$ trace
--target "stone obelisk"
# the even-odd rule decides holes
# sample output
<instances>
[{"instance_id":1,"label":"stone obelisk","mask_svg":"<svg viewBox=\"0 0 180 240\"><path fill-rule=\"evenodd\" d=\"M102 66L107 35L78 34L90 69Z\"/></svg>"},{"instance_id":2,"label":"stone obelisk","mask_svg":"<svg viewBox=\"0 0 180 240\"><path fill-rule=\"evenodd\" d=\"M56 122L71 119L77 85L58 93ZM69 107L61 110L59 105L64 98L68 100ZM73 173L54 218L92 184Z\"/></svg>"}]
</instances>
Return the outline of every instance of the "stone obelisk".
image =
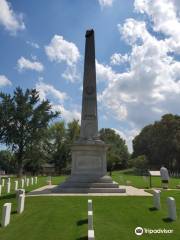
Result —
<instances>
[{"instance_id":1,"label":"stone obelisk","mask_svg":"<svg viewBox=\"0 0 180 240\"><path fill-rule=\"evenodd\" d=\"M81 124L80 139L83 140L94 140L98 138L98 127L97 106L97 99L96 82L96 78L95 57L95 51L94 34L94 30L90 30L86 32L85 57L84 64L84 69L83 90L82 105Z\"/></svg>"},{"instance_id":2,"label":"stone obelisk","mask_svg":"<svg viewBox=\"0 0 180 240\"><path fill-rule=\"evenodd\" d=\"M106 193L123 192L126 190L124 189L120 189L117 183L113 182L110 176L107 176L107 172L106 153L108 146L104 142L99 139L98 132L97 100L96 79L95 54L95 50L94 31L89 29L86 33L85 55L84 64L83 93L82 100L82 106L81 123L80 136L78 140L73 144L71 148L72 156L72 163L71 176L62 184L55 189L56 192L76 193L93 192L102 192Z\"/></svg>"}]
</instances>

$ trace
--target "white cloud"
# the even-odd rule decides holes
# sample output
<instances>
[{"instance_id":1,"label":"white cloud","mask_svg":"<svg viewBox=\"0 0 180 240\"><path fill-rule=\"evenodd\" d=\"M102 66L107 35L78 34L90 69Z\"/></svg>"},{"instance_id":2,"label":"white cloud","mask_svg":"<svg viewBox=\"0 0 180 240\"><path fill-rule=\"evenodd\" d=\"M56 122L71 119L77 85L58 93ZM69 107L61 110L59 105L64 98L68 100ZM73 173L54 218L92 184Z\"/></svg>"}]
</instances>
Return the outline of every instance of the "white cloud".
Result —
<instances>
[{"instance_id":1,"label":"white cloud","mask_svg":"<svg viewBox=\"0 0 180 240\"><path fill-rule=\"evenodd\" d=\"M63 105L64 101L68 99L69 97L66 93L56 89L53 85L47 84L41 81L43 80L41 78L40 81L36 84L36 88L39 93L40 98L41 100L45 100L47 99L51 102L52 108L55 111L60 111L63 119L68 122L74 120L72 119L76 119L80 120L80 112L74 109L66 109Z\"/></svg>"},{"instance_id":2,"label":"white cloud","mask_svg":"<svg viewBox=\"0 0 180 240\"><path fill-rule=\"evenodd\" d=\"M132 145L132 141L134 138L134 137L138 135L140 131L139 129L125 130L126 129L121 130L113 128L114 131L121 136L122 139L124 139L128 147L129 152L132 153L133 151Z\"/></svg>"},{"instance_id":3,"label":"white cloud","mask_svg":"<svg viewBox=\"0 0 180 240\"><path fill-rule=\"evenodd\" d=\"M60 90L55 89L53 85L47 84L41 81L40 81L36 84L36 88L39 93L39 95L41 100L44 100L49 96L53 98L58 99L59 102L62 102L68 98L67 94L64 92L58 91Z\"/></svg>"},{"instance_id":4,"label":"white cloud","mask_svg":"<svg viewBox=\"0 0 180 240\"><path fill-rule=\"evenodd\" d=\"M12 85L11 81L4 75L0 75L0 87L3 87L8 85Z\"/></svg>"},{"instance_id":5,"label":"white cloud","mask_svg":"<svg viewBox=\"0 0 180 240\"><path fill-rule=\"evenodd\" d=\"M168 0L159 1L155 0L135 0L134 4L135 8L136 11L142 13L147 14L151 19L153 24L152 26L154 31L159 32L161 32L167 36L166 41L167 41L169 46L169 50L174 50L179 52L180 54L180 20L177 13L178 11L179 6L177 4L178 1Z\"/></svg>"},{"instance_id":6,"label":"white cloud","mask_svg":"<svg viewBox=\"0 0 180 240\"><path fill-rule=\"evenodd\" d=\"M64 62L67 66L64 73L63 72L62 77L71 82L75 82L78 78L79 80L79 75L77 72L77 64L80 58L80 54L79 50L76 45L72 42L69 42L63 38L63 36L58 35L54 35L54 36L51 40L50 44L46 46L45 47L45 51L47 55L50 60L51 61L60 62L58 63Z\"/></svg>"},{"instance_id":7,"label":"white cloud","mask_svg":"<svg viewBox=\"0 0 180 240\"><path fill-rule=\"evenodd\" d=\"M19 71L28 70L33 70L39 72L41 72L45 69L44 68L43 64L37 61L32 61L27 59L23 57L21 57L18 59L17 66Z\"/></svg>"},{"instance_id":8,"label":"white cloud","mask_svg":"<svg viewBox=\"0 0 180 240\"><path fill-rule=\"evenodd\" d=\"M25 25L23 21L23 17L22 14L16 14L13 10L10 3L6 0L0 0L0 24L4 26L6 30L13 34L14 34L19 30L23 30L25 29Z\"/></svg>"},{"instance_id":9,"label":"white cloud","mask_svg":"<svg viewBox=\"0 0 180 240\"><path fill-rule=\"evenodd\" d=\"M105 88L100 94L98 98L104 110L108 112L110 117L114 117L119 121L127 126L122 132L130 144L132 137L129 132L139 129L148 124L159 119L164 114L170 112L176 114L180 114L179 108L180 96L180 63L175 56L178 54L178 48L180 43L179 38L179 27L174 29L172 24L170 29L169 21L174 22L174 26L179 26L179 18L177 14L175 5L171 5L176 1L166 1L146 0L142 1L135 0L136 11L146 14L146 20L151 19L151 26L144 21L138 21L131 18L125 20L124 24L117 26L123 40L129 45L130 49L128 61L129 67L122 72L115 72L111 66L98 63L97 68L98 73L107 84ZM156 34L151 30L159 32ZM158 34L163 33L160 38ZM164 20L167 24L165 27ZM119 60L117 56L116 62Z\"/></svg>"},{"instance_id":10,"label":"white cloud","mask_svg":"<svg viewBox=\"0 0 180 240\"><path fill-rule=\"evenodd\" d=\"M52 38L52 39L49 45L45 46L45 51L47 55L51 61L61 62L65 62L67 65L71 66L74 64L76 64L80 57L80 55L79 51L77 47L74 43L66 41L63 37L64 36L56 35Z\"/></svg>"},{"instance_id":11,"label":"white cloud","mask_svg":"<svg viewBox=\"0 0 180 240\"><path fill-rule=\"evenodd\" d=\"M98 0L101 7L104 8L102 7L107 7L112 6L112 5L114 1L115 0Z\"/></svg>"},{"instance_id":12,"label":"white cloud","mask_svg":"<svg viewBox=\"0 0 180 240\"><path fill-rule=\"evenodd\" d=\"M115 53L111 56L110 61L111 65L120 65L121 64L129 61L129 57L128 54L123 55L120 53Z\"/></svg>"},{"instance_id":13,"label":"white cloud","mask_svg":"<svg viewBox=\"0 0 180 240\"><path fill-rule=\"evenodd\" d=\"M53 110L56 111L60 111L61 113L62 118L67 122L69 122L73 120L74 119L75 119L80 121L81 117L80 111L79 113L78 111L74 109L71 110L65 109L66 108L62 105L53 105Z\"/></svg>"},{"instance_id":14,"label":"white cloud","mask_svg":"<svg viewBox=\"0 0 180 240\"><path fill-rule=\"evenodd\" d=\"M34 48L39 49L40 47L37 43L29 41L26 41L26 43L30 46Z\"/></svg>"}]
</instances>

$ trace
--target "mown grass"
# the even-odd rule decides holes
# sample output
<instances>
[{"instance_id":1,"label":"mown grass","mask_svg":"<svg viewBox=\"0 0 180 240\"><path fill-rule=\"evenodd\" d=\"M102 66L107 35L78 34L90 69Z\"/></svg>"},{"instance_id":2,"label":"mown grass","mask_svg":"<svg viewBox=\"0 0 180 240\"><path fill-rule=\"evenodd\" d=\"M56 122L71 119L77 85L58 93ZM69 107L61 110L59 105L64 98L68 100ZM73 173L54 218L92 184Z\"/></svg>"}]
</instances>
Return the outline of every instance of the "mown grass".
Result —
<instances>
[{"instance_id":1,"label":"mown grass","mask_svg":"<svg viewBox=\"0 0 180 240\"><path fill-rule=\"evenodd\" d=\"M61 239L66 240L83 240L87 239L87 201L88 197L27 197L25 210L23 214L19 215L15 213L16 207L16 202L14 198L7 200L13 203L13 210L14 214L11 215L11 222L9 226L5 228L0 228L0 239L7 240L52 240L50 239L57 240ZM161 193L161 203L162 207L160 211L152 211L152 197L91 197L93 200L95 236L97 240L117 240L121 239L126 240L140 239L135 235L134 230L138 225L144 228L160 229L173 229L175 233L167 235L159 234L150 235L145 234L139 238L144 239L157 239L159 240L164 239L179 240L180 232L179 226L180 224L180 217L175 222L169 222L166 220L167 216L167 211L166 200L167 196L171 196L175 197L177 205L177 214L180 216L180 192L176 191L165 191ZM0 207L5 200L0 199Z\"/></svg>"},{"instance_id":2,"label":"mown grass","mask_svg":"<svg viewBox=\"0 0 180 240\"><path fill-rule=\"evenodd\" d=\"M137 176L130 174L126 174L126 172L122 171L114 171L112 174L112 176L113 180L117 182L121 185L126 185L128 180L132 186L139 188L143 188L143 189L151 187L150 186L150 182L149 177L141 176ZM176 185L180 185L180 178L171 177L169 183L169 188L174 189L176 189ZM160 188L161 186L161 178L159 177L152 177L152 187L156 188Z\"/></svg>"}]
</instances>

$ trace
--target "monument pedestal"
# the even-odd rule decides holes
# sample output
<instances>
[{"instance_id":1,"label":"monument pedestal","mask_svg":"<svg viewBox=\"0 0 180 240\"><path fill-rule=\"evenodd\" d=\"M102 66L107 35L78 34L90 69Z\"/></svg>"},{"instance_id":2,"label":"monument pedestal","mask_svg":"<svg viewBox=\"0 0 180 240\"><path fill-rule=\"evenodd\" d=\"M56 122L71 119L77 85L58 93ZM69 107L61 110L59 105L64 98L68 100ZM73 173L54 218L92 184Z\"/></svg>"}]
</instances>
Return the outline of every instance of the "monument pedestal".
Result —
<instances>
[{"instance_id":1,"label":"monument pedestal","mask_svg":"<svg viewBox=\"0 0 180 240\"><path fill-rule=\"evenodd\" d=\"M72 165L71 176L63 183L58 186L53 192L72 193L121 193L125 192L125 189L120 189L118 183L112 181L111 177L107 175L106 156L106 152L108 147L109 146L101 142L102 143L88 144L74 144L72 147Z\"/></svg>"}]
</instances>

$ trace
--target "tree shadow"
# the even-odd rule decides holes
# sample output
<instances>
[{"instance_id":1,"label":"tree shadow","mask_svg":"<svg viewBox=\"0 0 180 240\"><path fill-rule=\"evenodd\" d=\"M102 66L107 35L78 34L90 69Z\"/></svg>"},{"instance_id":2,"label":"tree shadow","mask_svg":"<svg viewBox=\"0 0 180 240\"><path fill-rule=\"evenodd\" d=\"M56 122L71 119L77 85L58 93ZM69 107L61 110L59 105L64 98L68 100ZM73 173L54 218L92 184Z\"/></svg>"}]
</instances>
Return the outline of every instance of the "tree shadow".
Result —
<instances>
[{"instance_id":1,"label":"tree shadow","mask_svg":"<svg viewBox=\"0 0 180 240\"><path fill-rule=\"evenodd\" d=\"M88 219L84 219L77 221L77 225L80 226L84 224L87 224L88 223Z\"/></svg>"},{"instance_id":2,"label":"tree shadow","mask_svg":"<svg viewBox=\"0 0 180 240\"><path fill-rule=\"evenodd\" d=\"M88 236L84 236L82 237L75 239L77 240L88 240Z\"/></svg>"},{"instance_id":3,"label":"tree shadow","mask_svg":"<svg viewBox=\"0 0 180 240\"><path fill-rule=\"evenodd\" d=\"M167 217L168 218L163 218L162 220L167 223L173 222L173 220L172 219Z\"/></svg>"},{"instance_id":4,"label":"tree shadow","mask_svg":"<svg viewBox=\"0 0 180 240\"><path fill-rule=\"evenodd\" d=\"M1 195L0 200L5 199L10 199L15 197L17 195L15 194L7 194L9 195L2 196Z\"/></svg>"},{"instance_id":5,"label":"tree shadow","mask_svg":"<svg viewBox=\"0 0 180 240\"><path fill-rule=\"evenodd\" d=\"M154 207L150 207L149 210L150 211L158 211L158 209Z\"/></svg>"},{"instance_id":6,"label":"tree shadow","mask_svg":"<svg viewBox=\"0 0 180 240\"><path fill-rule=\"evenodd\" d=\"M17 210L13 210L15 211L11 211L11 214L17 214Z\"/></svg>"}]
</instances>

